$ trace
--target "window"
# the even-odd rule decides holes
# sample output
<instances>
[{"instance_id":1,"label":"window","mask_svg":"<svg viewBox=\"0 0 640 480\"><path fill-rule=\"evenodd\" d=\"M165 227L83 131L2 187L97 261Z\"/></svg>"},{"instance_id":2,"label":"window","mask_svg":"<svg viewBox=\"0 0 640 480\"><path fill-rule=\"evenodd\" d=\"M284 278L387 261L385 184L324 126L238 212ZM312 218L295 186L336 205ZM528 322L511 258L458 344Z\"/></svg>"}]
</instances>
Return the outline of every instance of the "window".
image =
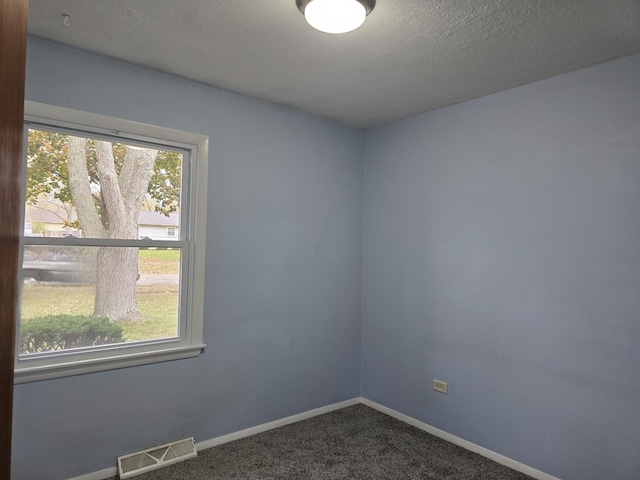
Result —
<instances>
[{"instance_id":1,"label":"window","mask_svg":"<svg viewBox=\"0 0 640 480\"><path fill-rule=\"evenodd\" d=\"M24 235L22 239L22 285L18 323L16 371L17 383L197 356L204 347L202 336L206 200L207 140L204 136L31 102L25 102L25 174ZM166 238L140 235L141 230L154 223L168 225Z\"/></svg>"}]
</instances>

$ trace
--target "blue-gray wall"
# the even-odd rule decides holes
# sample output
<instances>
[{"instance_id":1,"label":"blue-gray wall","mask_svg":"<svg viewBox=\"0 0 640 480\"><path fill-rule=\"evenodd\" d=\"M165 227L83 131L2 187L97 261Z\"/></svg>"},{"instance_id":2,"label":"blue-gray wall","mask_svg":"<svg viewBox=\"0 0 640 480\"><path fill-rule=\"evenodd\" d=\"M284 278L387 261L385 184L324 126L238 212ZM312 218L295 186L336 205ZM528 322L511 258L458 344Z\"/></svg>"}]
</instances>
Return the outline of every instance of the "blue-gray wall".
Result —
<instances>
[{"instance_id":1,"label":"blue-gray wall","mask_svg":"<svg viewBox=\"0 0 640 480\"><path fill-rule=\"evenodd\" d=\"M199 358L15 386L13 480L63 479L113 466L117 455L191 435L203 440L361 395L504 455L566 480L636 479L640 470L640 163L640 56L630 57L372 129L366 132L97 56L31 38L28 48L27 99L209 135L210 150L205 354ZM447 397L430 390L433 377L450 383ZM362 196L365 192L363 269Z\"/></svg>"},{"instance_id":2,"label":"blue-gray wall","mask_svg":"<svg viewBox=\"0 0 640 480\"><path fill-rule=\"evenodd\" d=\"M638 480L640 469L640 56L633 56L368 130L366 138L362 359L362 396L564 480ZM432 391L433 378L449 382L448 396Z\"/></svg>"},{"instance_id":3,"label":"blue-gray wall","mask_svg":"<svg viewBox=\"0 0 640 480\"><path fill-rule=\"evenodd\" d=\"M194 434L197 442L358 396L360 364L363 131L148 70L30 38L28 49L26 97L30 100L209 135L210 150L205 329L206 352L198 358L15 386L14 412L13 480L63 479L115 466L115 456Z\"/></svg>"}]
</instances>

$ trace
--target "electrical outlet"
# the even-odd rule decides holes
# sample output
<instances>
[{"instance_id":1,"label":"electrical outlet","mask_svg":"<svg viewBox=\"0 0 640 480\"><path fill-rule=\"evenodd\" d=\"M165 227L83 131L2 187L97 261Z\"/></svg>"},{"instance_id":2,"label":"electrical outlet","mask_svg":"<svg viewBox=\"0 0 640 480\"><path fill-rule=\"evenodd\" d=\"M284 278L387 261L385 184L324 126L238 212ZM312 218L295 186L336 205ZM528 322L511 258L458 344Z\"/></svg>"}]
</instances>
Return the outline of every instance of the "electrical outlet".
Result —
<instances>
[{"instance_id":1,"label":"electrical outlet","mask_svg":"<svg viewBox=\"0 0 640 480\"><path fill-rule=\"evenodd\" d=\"M433 382L433 390L437 391L444 394L448 394L448 384L445 382L434 379Z\"/></svg>"}]
</instances>

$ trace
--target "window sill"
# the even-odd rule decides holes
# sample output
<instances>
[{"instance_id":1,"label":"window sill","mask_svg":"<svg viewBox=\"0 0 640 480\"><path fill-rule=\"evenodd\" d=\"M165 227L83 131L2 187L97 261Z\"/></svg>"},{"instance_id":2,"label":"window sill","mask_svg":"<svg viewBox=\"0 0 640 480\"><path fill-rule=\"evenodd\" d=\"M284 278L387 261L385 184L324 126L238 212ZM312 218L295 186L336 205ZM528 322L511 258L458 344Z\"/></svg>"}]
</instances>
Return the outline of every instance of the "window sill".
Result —
<instances>
[{"instance_id":1,"label":"window sill","mask_svg":"<svg viewBox=\"0 0 640 480\"><path fill-rule=\"evenodd\" d=\"M158 350L137 352L128 354L114 351L112 355L104 355L98 358L70 358L66 360L59 359L55 364L45 364L31 365L29 360L20 360L16 366L13 383L18 384L98 372L162 362L195 357L199 356L207 345L204 344L193 345L165 348Z\"/></svg>"}]
</instances>

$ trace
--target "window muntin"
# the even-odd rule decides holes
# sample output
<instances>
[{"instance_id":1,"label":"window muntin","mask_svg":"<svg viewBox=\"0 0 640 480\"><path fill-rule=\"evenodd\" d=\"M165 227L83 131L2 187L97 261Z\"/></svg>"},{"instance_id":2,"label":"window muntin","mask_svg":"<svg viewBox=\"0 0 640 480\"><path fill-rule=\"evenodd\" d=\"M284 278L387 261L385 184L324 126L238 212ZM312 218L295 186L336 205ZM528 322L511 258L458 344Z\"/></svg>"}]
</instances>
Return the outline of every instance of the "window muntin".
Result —
<instances>
[{"instance_id":1,"label":"window muntin","mask_svg":"<svg viewBox=\"0 0 640 480\"><path fill-rule=\"evenodd\" d=\"M57 206L69 199L63 228L47 230L48 225L41 219L25 222L23 269L26 281L23 285L21 317L26 323L34 314L33 300L46 289L54 291L52 308L45 313L94 315L97 310L101 253L112 251L137 265L133 272L134 297L142 299L141 318L124 319L125 334L123 339L87 346L72 342L63 350L49 345L39 351L24 351L16 360L16 382L22 382L194 356L205 346L202 342L203 263L206 216L206 137L27 101L25 107L27 121L33 141L26 145L27 162L44 161L57 165L58 170L42 168L26 173L26 198L35 179L45 186L37 194L57 201ZM100 208L118 208L118 203L108 203L101 175L115 175L107 189L127 180L118 176L128 168L126 161L150 150L156 150L161 168L155 168L147 189L138 189L141 211L164 215L179 219L175 238L160 240L138 236L138 222L109 231L109 222L102 221ZM86 156L86 181L105 234L98 228L84 228L74 208L72 194L65 190L68 172L59 167L69 161L61 153L68 155L69 139L75 144L82 142ZM97 163L105 160L104 152L96 153L97 145L102 148L110 147L113 166L99 173ZM50 149L48 157L38 158L37 149ZM161 327L148 328L145 323L158 323L161 316ZM149 301L154 295L164 301ZM24 346L17 340L18 353ZM43 139L51 144L42 144Z\"/></svg>"}]
</instances>

